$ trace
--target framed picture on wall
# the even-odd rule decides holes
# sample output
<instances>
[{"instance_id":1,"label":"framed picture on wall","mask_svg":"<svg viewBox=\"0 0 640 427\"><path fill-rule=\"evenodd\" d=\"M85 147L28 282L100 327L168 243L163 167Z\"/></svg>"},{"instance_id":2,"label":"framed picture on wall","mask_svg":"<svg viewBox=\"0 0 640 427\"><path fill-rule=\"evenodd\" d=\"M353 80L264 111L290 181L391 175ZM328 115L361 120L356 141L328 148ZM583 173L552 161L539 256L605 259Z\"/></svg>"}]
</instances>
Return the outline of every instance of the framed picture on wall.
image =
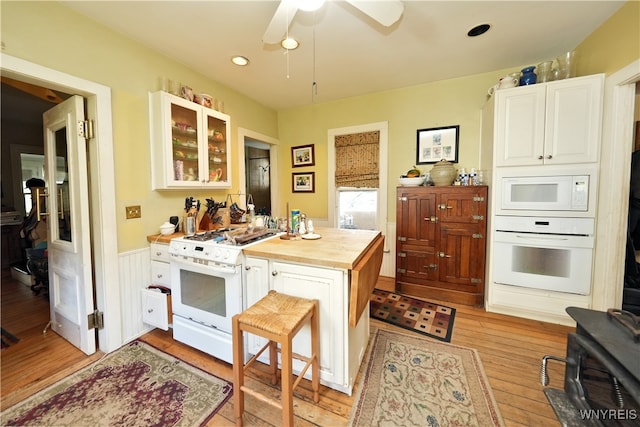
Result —
<instances>
[{"instance_id":1,"label":"framed picture on wall","mask_svg":"<svg viewBox=\"0 0 640 427\"><path fill-rule=\"evenodd\" d=\"M458 159L459 125L442 127L422 129L417 129L417 147L416 164L426 164L435 163L443 159L457 164Z\"/></svg>"},{"instance_id":2,"label":"framed picture on wall","mask_svg":"<svg viewBox=\"0 0 640 427\"><path fill-rule=\"evenodd\" d=\"M306 172L304 173L292 173L292 190L295 194L297 192L300 193L311 193L315 192L315 172Z\"/></svg>"},{"instance_id":3,"label":"framed picture on wall","mask_svg":"<svg viewBox=\"0 0 640 427\"><path fill-rule=\"evenodd\" d=\"M297 146L291 148L292 158L292 166L295 167L311 166L315 165L314 146L313 144L309 145Z\"/></svg>"}]
</instances>

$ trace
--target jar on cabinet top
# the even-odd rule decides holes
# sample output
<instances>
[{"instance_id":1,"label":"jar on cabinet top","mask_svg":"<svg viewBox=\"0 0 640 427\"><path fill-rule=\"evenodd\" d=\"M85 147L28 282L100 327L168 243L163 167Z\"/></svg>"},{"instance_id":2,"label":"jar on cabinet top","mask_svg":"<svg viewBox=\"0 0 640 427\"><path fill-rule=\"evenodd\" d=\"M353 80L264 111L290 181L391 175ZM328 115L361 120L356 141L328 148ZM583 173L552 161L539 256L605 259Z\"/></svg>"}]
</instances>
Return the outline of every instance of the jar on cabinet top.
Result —
<instances>
[{"instance_id":1,"label":"jar on cabinet top","mask_svg":"<svg viewBox=\"0 0 640 427\"><path fill-rule=\"evenodd\" d=\"M430 176L431 180L435 186L447 186L452 184L456 176L456 170L453 165L453 164L443 159L434 165L430 172Z\"/></svg>"},{"instance_id":2,"label":"jar on cabinet top","mask_svg":"<svg viewBox=\"0 0 640 427\"><path fill-rule=\"evenodd\" d=\"M522 69L522 75L519 81L519 86L530 85L535 84L537 81L537 76L534 71L535 67L536 66L532 66Z\"/></svg>"}]
</instances>

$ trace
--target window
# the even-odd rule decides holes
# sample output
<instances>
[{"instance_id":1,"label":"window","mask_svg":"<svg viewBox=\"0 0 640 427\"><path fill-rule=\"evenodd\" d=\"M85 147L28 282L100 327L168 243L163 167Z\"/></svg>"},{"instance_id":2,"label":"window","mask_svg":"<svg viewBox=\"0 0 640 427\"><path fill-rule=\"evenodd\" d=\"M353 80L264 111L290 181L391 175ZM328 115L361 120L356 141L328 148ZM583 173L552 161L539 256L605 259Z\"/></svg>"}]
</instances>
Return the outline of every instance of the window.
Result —
<instances>
[{"instance_id":1,"label":"window","mask_svg":"<svg viewBox=\"0 0 640 427\"><path fill-rule=\"evenodd\" d=\"M386 234L386 178L387 122L329 130L328 151L329 163L329 223L339 228L379 230Z\"/></svg>"}]
</instances>

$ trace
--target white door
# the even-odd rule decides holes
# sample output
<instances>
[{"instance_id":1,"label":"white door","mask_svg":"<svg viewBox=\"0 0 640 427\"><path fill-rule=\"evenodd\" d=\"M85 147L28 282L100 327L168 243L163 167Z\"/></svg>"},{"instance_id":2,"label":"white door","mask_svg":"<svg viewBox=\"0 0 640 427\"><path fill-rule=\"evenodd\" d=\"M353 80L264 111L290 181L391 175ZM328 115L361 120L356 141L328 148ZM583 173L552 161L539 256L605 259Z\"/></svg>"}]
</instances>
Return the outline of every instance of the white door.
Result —
<instances>
[{"instance_id":1,"label":"white door","mask_svg":"<svg viewBox=\"0 0 640 427\"><path fill-rule=\"evenodd\" d=\"M94 310L94 304L92 274L92 263L90 249L90 232L86 144L85 138L79 135L80 126L84 120L84 108L83 98L75 95L43 114L44 129L45 177L48 196L47 203L49 286L52 329L88 355L96 352L95 329L89 329L89 316ZM65 158L64 169L57 164L56 157Z\"/></svg>"}]
</instances>

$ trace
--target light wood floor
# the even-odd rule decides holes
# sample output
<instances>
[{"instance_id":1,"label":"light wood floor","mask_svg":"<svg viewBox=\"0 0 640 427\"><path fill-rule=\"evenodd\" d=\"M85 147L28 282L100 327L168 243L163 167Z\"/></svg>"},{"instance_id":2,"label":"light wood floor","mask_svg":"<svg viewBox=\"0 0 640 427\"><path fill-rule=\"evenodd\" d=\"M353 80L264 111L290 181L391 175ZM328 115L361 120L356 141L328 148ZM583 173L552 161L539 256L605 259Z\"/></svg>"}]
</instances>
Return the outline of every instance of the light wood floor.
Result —
<instances>
[{"instance_id":1,"label":"light wood floor","mask_svg":"<svg viewBox=\"0 0 640 427\"><path fill-rule=\"evenodd\" d=\"M486 313L483 309L453 304L446 304L457 308L452 343L477 349L479 353L498 405L507 426L555 426L559 425L539 383L539 363L542 356L548 353L564 357L567 335L573 328L501 315ZM52 332L43 335L42 331L48 320L48 302L41 297L34 297L27 287L13 280L3 272L2 279L2 326L20 338L21 342L1 351L1 409L6 408L100 357L100 353L88 358ZM319 404L313 404L309 381L303 381L296 392L295 406L296 426L346 426L354 398L322 386ZM232 382L232 366L173 340L171 334L157 329L141 337L147 342L202 369ZM245 424L261 426L281 425L280 411L246 396ZM232 399L208 422L210 426L235 426ZM249 382L274 395L278 395L278 389L270 386L265 370L252 370ZM563 367L551 363L549 373L552 387L562 388ZM392 291L393 279L381 277L377 287ZM398 329L372 319L371 325L385 329Z\"/></svg>"}]
</instances>

